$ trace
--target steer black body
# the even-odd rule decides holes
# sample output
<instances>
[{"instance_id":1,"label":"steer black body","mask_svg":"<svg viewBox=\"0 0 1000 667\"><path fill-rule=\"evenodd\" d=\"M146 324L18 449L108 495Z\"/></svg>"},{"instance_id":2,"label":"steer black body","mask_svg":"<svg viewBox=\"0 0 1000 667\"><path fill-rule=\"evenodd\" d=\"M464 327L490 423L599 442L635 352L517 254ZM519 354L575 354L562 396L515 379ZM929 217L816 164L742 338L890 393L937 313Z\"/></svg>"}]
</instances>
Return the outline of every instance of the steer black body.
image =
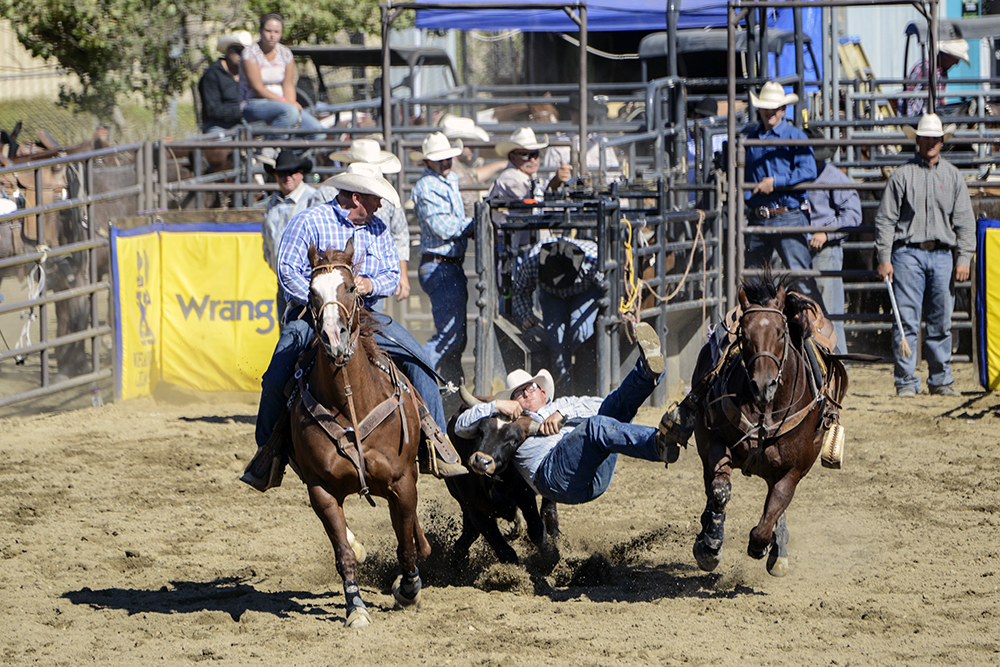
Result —
<instances>
[{"instance_id":1,"label":"steer black body","mask_svg":"<svg viewBox=\"0 0 1000 667\"><path fill-rule=\"evenodd\" d=\"M541 515L536 502L536 494L515 468L509 467L494 475L473 474L449 478L445 480L450 493L461 505L463 516L463 531L453 548L456 556L467 558L470 547L481 534L486 539L499 560L504 563L519 563L518 556L499 530L496 521L499 517L514 523L519 508L526 523L529 539L540 549L546 548L548 537L558 535L558 516L555 502L543 498ZM457 414L449 423L448 434L462 461L469 462L480 449L482 441L495 437L499 425L505 424L495 417L481 420L479 438L467 439L457 436L453 430ZM520 442L524 441L525 433L520 436Z\"/></svg>"}]
</instances>

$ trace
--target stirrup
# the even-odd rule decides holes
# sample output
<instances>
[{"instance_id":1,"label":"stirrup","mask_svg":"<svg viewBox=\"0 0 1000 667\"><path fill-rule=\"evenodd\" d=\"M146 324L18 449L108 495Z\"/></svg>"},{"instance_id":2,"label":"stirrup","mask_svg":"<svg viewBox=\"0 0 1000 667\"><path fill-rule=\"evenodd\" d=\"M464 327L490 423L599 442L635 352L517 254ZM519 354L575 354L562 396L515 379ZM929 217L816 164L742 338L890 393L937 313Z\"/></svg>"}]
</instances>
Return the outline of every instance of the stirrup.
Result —
<instances>
[{"instance_id":1,"label":"stirrup","mask_svg":"<svg viewBox=\"0 0 1000 667\"><path fill-rule=\"evenodd\" d=\"M277 427L267 442L259 448L247 466L239 480L262 492L280 486L283 478L286 462L284 455L285 438Z\"/></svg>"},{"instance_id":2,"label":"stirrup","mask_svg":"<svg viewBox=\"0 0 1000 667\"><path fill-rule=\"evenodd\" d=\"M418 411L420 415L421 429L429 443L428 449L436 451L441 460L447 464L460 464L460 458L447 436L439 427L427 409L422 403L418 403Z\"/></svg>"},{"instance_id":3,"label":"stirrup","mask_svg":"<svg viewBox=\"0 0 1000 667\"><path fill-rule=\"evenodd\" d=\"M841 469L843 461L845 434L844 428L838 423L835 423L825 431L821 451L821 463L823 467L834 469Z\"/></svg>"}]
</instances>

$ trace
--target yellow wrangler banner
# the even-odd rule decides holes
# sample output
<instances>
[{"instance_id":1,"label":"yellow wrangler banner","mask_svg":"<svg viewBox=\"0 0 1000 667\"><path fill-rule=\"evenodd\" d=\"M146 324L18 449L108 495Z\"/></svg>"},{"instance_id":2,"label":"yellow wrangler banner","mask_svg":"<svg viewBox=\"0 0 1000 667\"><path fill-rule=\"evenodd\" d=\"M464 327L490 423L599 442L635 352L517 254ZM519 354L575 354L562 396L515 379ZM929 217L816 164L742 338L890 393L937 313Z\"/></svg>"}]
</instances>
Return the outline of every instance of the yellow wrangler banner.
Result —
<instances>
[{"instance_id":1,"label":"yellow wrangler banner","mask_svg":"<svg viewBox=\"0 0 1000 667\"><path fill-rule=\"evenodd\" d=\"M123 398L148 395L160 379L178 386L205 391L234 390L256 392L279 335L275 310L276 278L262 258L260 224L156 224L128 230L112 229L112 250L117 289L115 301L119 363L119 389Z\"/></svg>"},{"instance_id":2,"label":"yellow wrangler banner","mask_svg":"<svg viewBox=\"0 0 1000 667\"><path fill-rule=\"evenodd\" d=\"M975 306L973 310L974 322L975 357L980 383L985 389L994 391L1000 388L1000 221L981 217L977 222L977 247L975 269L972 277Z\"/></svg>"}]
</instances>

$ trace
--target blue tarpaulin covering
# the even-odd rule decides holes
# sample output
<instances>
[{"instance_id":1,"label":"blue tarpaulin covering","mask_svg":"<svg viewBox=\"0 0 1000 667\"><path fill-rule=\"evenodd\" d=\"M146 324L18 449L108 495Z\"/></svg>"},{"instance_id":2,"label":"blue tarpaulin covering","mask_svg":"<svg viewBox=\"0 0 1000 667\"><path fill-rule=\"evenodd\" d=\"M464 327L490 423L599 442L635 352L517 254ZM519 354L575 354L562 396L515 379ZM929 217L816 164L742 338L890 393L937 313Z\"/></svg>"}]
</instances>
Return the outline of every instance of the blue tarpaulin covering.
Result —
<instances>
[{"instance_id":1,"label":"blue tarpaulin covering","mask_svg":"<svg viewBox=\"0 0 1000 667\"><path fill-rule=\"evenodd\" d=\"M580 29L561 9L445 10L417 10L416 27L423 29L494 30L518 29L524 32L576 32ZM666 29L666 0L594 0L587 2L587 31L653 31ZM722 0L681 0L678 29L726 26L726 2ZM525 7L531 7L533 0L524 0ZM474 0L479 3L490 0Z\"/></svg>"}]
</instances>

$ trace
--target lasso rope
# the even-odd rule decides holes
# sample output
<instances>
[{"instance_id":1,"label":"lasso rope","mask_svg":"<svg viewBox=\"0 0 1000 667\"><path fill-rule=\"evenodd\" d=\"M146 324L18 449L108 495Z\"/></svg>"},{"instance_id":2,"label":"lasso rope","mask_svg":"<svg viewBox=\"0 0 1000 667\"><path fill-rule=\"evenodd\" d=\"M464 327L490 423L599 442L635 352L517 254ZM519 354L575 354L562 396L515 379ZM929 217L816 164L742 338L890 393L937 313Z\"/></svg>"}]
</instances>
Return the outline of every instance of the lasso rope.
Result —
<instances>
[{"instance_id":1,"label":"lasso rope","mask_svg":"<svg viewBox=\"0 0 1000 667\"><path fill-rule=\"evenodd\" d=\"M684 288L692 266L696 250L700 240L702 252L702 269L703 283L707 267L707 244L703 231L703 225L706 215L703 210L697 208L698 218L696 225L696 234L691 247L686 268L675 289L665 296L659 295L648 283L637 275L632 247L633 232L631 223L623 216L621 220L627 227L627 238L624 276L625 286L625 295L620 300L619 311L623 319L636 323L639 323L639 302L644 286L660 303L667 303ZM704 324L707 316L706 288L702 288L702 319ZM645 245L645 240L640 234L639 241Z\"/></svg>"},{"instance_id":2,"label":"lasso rope","mask_svg":"<svg viewBox=\"0 0 1000 667\"><path fill-rule=\"evenodd\" d=\"M46 276L43 263L47 260L47 246L42 245L37 247L42 250L43 255L29 273L27 279L29 300L35 300L45 293L46 285ZM20 317L24 321L19 338L13 349L20 349L31 345L30 330L31 324L38 319L34 306L21 311ZM17 355L14 362L19 365L23 364L26 358L24 355ZM37 270L37 279L35 276Z\"/></svg>"}]
</instances>

